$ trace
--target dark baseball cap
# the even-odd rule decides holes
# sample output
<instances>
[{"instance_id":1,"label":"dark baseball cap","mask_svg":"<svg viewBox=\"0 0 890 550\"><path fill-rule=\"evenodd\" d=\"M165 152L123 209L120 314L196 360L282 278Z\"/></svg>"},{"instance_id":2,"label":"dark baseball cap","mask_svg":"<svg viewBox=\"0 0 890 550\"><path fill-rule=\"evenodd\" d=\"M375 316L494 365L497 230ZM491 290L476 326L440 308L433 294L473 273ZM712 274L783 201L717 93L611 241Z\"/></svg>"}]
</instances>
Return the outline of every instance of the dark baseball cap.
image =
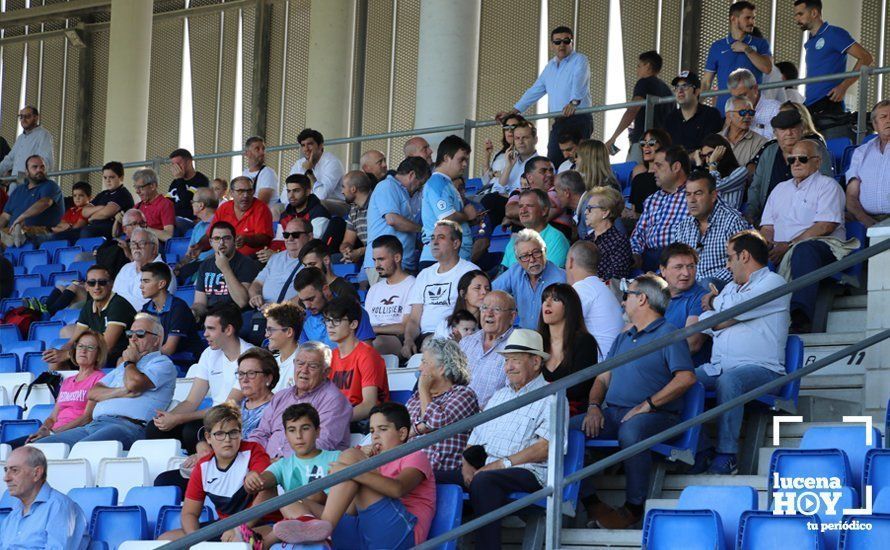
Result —
<instances>
[{"instance_id":1,"label":"dark baseball cap","mask_svg":"<svg viewBox=\"0 0 890 550\"><path fill-rule=\"evenodd\" d=\"M786 129L795 127L800 124L801 124L802 120L800 113L795 109L788 110L779 112L776 116L771 119L771 126L775 129Z\"/></svg>"},{"instance_id":2,"label":"dark baseball cap","mask_svg":"<svg viewBox=\"0 0 890 550\"><path fill-rule=\"evenodd\" d=\"M671 82L672 86L676 86L679 81L684 81L691 85L695 88L701 88L701 82L699 77L696 72L690 71L681 71Z\"/></svg>"}]
</instances>

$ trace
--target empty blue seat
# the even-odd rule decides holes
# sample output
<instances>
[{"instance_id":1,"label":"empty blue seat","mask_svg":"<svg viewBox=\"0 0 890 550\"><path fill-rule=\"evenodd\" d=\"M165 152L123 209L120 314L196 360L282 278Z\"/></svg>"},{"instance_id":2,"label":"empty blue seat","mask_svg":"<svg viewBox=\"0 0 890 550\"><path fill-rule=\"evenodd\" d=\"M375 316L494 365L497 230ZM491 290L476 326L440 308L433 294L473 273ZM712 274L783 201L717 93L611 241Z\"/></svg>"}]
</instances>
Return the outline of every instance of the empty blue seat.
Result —
<instances>
[{"instance_id":1,"label":"empty blue seat","mask_svg":"<svg viewBox=\"0 0 890 550\"><path fill-rule=\"evenodd\" d=\"M55 406L54 404L36 404L38 405L33 405L28 409L27 414L28 419L38 420L44 422L52 412Z\"/></svg>"},{"instance_id":2,"label":"empty blue seat","mask_svg":"<svg viewBox=\"0 0 890 550\"><path fill-rule=\"evenodd\" d=\"M31 251L36 249L32 243L26 243L19 247L8 247L4 253L12 255L15 259L14 265L20 265L19 259L22 253L26 251Z\"/></svg>"},{"instance_id":3,"label":"empty blue seat","mask_svg":"<svg viewBox=\"0 0 890 550\"><path fill-rule=\"evenodd\" d=\"M585 437L584 433L578 430L569 430L567 440L567 451L564 457L563 471L565 476L571 475L583 467L584 455L584 445ZM563 486L563 500L572 504L576 509L580 486L580 481ZM514 492L509 495L509 498L516 500L529 494L525 492ZM546 508L546 498L533 503L540 508Z\"/></svg>"},{"instance_id":4,"label":"empty blue seat","mask_svg":"<svg viewBox=\"0 0 890 550\"><path fill-rule=\"evenodd\" d=\"M2 312L4 314L13 309L24 305L24 301L20 298L7 298L0 301L0 309Z\"/></svg>"},{"instance_id":5,"label":"empty blue seat","mask_svg":"<svg viewBox=\"0 0 890 550\"><path fill-rule=\"evenodd\" d=\"M436 513L431 523L428 538L431 539L458 527L462 520L463 498L463 491L460 486L451 484L437 484L436 489ZM454 539L438 547L441 550L457 550L457 539Z\"/></svg>"},{"instance_id":6,"label":"empty blue seat","mask_svg":"<svg viewBox=\"0 0 890 550\"><path fill-rule=\"evenodd\" d=\"M181 528L181 514L182 506L178 505L165 505L160 508L157 518L154 535L156 540L162 533ZM214 519L214 514L208 506L204 506L199 521L202 522L207 522Z\"/></svg>"},{"instance_id":7,"label":"empty blue seat","mask_svg":"<svg viewBox=\"0 0 890 550\"><path fill-rule=\"evenodd\" d=\"M74 270L65 270L67 271L55 272L50 276L49 284L54 287L58 285L68 286L73 282L81 279L79 272Z\"/></svg>"},{"instance_id":8,"label":"empty blue seat","mask_svg":"<svg viewBox=\"0 0 890 550\"><path fill-rule=\"evenodd\" d=\"M873 496L876 497L883 490L887 490L890 494L890 449L879 449L875 448L868 451L865 458L863 474L863 491L865 486L872 486Z\"/></svg>"},{"instance_id":9,"label":"empty blue seat","mask_svg":"<svg viewBox=\"0 0 890 550\"><path fill-rule=\"evenodd\" d=\"M853 145L852 141L847 137L830 138L826 142L827 149L831 155L833 161L832 166L837 174L843 173L843 162L845 150L849 147Z\"/></svg>"},{"instance_id":10,"label":"empty blue seat","mask_svg":"<svg viewBox=\"0 0 890 550\"><path fill-rule=\"evenodd\" d=\"M857 520L862 524L867 523L871 525L871 530L847 530L841 531L839 541L838 550L880 550L886 548L887 542L890 538L890 513L874 513L869 516L845 516L843 521L850 522Z\"/></svg>"},{"instance_id":11,"label":"empty blue seat","mask_svg":"<svg viewBox=\"0 0 890 550\"><path fill-rule=\"evenodd\" d=\"M92 252L106 242L104 237L86 237L82 238L78 238L74 245L80 247L85 251Z\"/></svg>"},{"instance_id":12,"label":"empty blue seat","mask_svg":"<svg viewBox=\"0 0 890 550\"><path fill-rule=\"evenodd\" d=\"M38 300L45 303L47 299L51 294L55 287L49 286L40 286L38 287L31 287L24 290L21 294L21 298L30 298Z\"/></svg>"},{"instance_id":13,"label":"empty blue seat","mask_svg":"<svg viewBox=\"0 0 890 550\"><path fill-rule=\"evenodd\" d=\"M63 309L56 312L51 318L52 321L60 321L66 324L66 325L75 323L80 315L80 309Z\"/></svg>"},{"instance_id":14,"label":"empty blue seat","mask_svg":"<svg viewBox=\"0 0 890 550\"><path fill-rule=\"evenodd\" d=\"M20 369L18 356L13 353L0 353L0 373L12 373L19 372Z\"/></svg>"},{"instance_id":15,"label":"empty blue seat","mask_svg":"<svg viewBox=\"0 0 890 550\"><path fill-rule=\"evenodd\" d=\"M41 352L28 352L24 354L24 359L21 364L21 370L24 372L31 372L35 378L42 373L47 371L48 367L45 361L43 360Z\"/></svg>"},{"instance_id":16,"label":"empty blue seat","mask_svg":"<svg viewBox=\"0 0 890 550\"><path fill-rule=\"evenodd\" d=\"M882 440L881 435L877 428L872 428L872 435L870 444L866 444L866 435L865 426L818 426L809 428L804 434L799 449L839 449L845 452L848 457L853 477L857 482L862 479L865 457L868 450L872 448L880 448Z\"/></svg>"},{"instance_id":17,"label":"empty blue seat","mask_svg":"<svg viewBox=\"0 0 890 550\"><path fill-rule=\"evenodd\" d=\"M69 247L70 243L66 240L60 240L56 240L46 241L40 244L39 250L46 252L49 258L53 257L56 250Z\"/></svg>"},{"instance_id":18,"label":"empty blue seat","mask_svg":"<svg viewBox=\"0 0 890 550\"><path fill-rule=\"evenodd\" d=\"M0 327L0 346L5 346L22 340L22 336L17 326L10 324L2 324Z\"/></svg>"},{"instance_id":19,"label":"empty blue seat","mask_svg":"<svg viewBox=\"0 0 890 550\"><path fill-rule=\"evenodd\" d=\"M841 170L838 175L845 175L851 165L852 157L857 147L856 145L851 145L844 150L840 164Z\"/></svg>"},{"instance_id":20,"label":"empty blue seat","mask_svg":"<svg viewBox=\"0 0 890 550\"><path fill-rule=\"evenodd\" d=\"M24 291L29 288L42 286L42 279L40 275L32 275L28 275L14 276L14 290L17 292L17 296L21 296Z\"/></svg>"},{"instance_id":21,"label":"empty blue seat","mask_svg":"<svg viewBox=\"0 0 890 550\"><path fill-rule=\"evenodd\" d=\"M194 285L186 285L188 286L179 287L175 290L174 295L179 298L186 302L190 306L194 303L195 289Z\"/></svg>"},{"instance_id":22,"label":"empty blue seat","mask_svg":"<svg viewBox=\"0 0 890 550\"><path fill-rule=\"evenodd\" d=\"M883 513L890 514L890 489L884 488L885 489L873 492L873 513Z\"/></svg>"},{"instance_id":23,"label":"empty blue seat","mask_svg":"<svg viewBox=\"0 0 890 550\"><path fill-rule=\"evenodd\" d=\"M632 161L630 162L611 164L612 171L616 178L622 189L630 185L631 175L633 170L637 163Z\"/></svg>"},{"instance_id":24,"label":"empty blue seat","mask_svg":"<svg viewBox=\"0 0 890 550\"><path fill-rule=\"evenodd\" d=\"M721 521L725 548L734 549L741 515L746 511L758 509L758 498L756 490L752 487L746 486L687 486L681 493L677 508L681 510L703 510L710 509L717 513Z\"/></svg>"},{"instance_id":25,"label":"empty blue seat","mask_svg":"<svg viewBox=\"0 0 890 550\"><path fill-rule=\"evenodd\" d=\"M184 256L188 250L190 238L184 237L178 237L167 240L165 247L165 253L168 254L172 253L180 257Z\"/></svg>"},{"instance_id":26,"label":"empty blue seat","mask_svg":"<svg viewBox=\"0 0 890 550\"><path fill-rule=\"evenodd\" d=\"M741 516L738 538L738 550L786 550L791 548L795 550L820 549L824 548L823 539L819 530L809 530L807 523L818 523L818 519L814 516L800 515L775 515L768 511L748 511Z\"/></svg>"},{"instance_id":27,"label":"empty blue seat","mask_svg":"<svg viewBox=\"0 0 890 550\"><path fill-rule=\"evenodd\" d=\"M0 408L0 421L15 420L20 420L22 417L22 408L16 405L2 405Z\"/></svg>"},{"instance_id":28,"label":"empty blue seat","mask_svg":"<svg viewBox=\"0 0 890 550\"><path fill-rule=\"evenodd\" d=\"M768 480L772 480L775 472L782 478L802 477L838 477L843 485L859 487L859 479L853 477L847 455L839 449L779 449L774 451L770 463Z\"/></svg>"},{"instance_id":29,"label":"empty blue seat","mask_svg":"<svg viewBox=\"0 0 890 550\"><path fill-rule=\"evenodd\" d=\"M54 272L58 271L62 271L66 268L61 264L46 263L48 264L42 264L35 266L28 271L29 274L33 274L40 275L44 283L48 283L50 275Z\"/></svg>"},{"instance_id":30,"label":"empty blue seat","mask_svg":"<svg viewBox=\"0 0 890 550\"><path fill-rule=\"evenodd\" d=\"M94 508L90 525L90 534L93 541L104 542L111 548L115 549L123 542L129 540L144 540L150 537L148 530L146 515L145 511L139 506L122 506L116 507L98 506Z\"/></svg>"},{"instance_id":31,"label":"empty blue seat","mask_svg":"<svg viewBox=\"0 0 890 550\"><path fill-rule=\"evenodd\" d=\"M17 355L19 360L19 365L23 365L25 354L29 352L42 352L44 349L44 343L40 341L23 341L21 342L15 342L3 346L2 353L12 353Z\"/></svg>"},{"instance_id":32,"label":"empty blue seat","mask_svg":"<svg viewBox=\"0 0 890 550\"><path fill-rule=\"evenodd\" d=\"M61 330L65 325L65 323L58 321L41 321L32 323L29 329L28 340L37 340L42 341L47 344L58 338Z\"/></svg>"},{"instance_id":33,"label":"empty blue seat","mask_svg":"<svg viewBox=\"0 0 890 550\"><path fill-rule=\"evenodd\" d=\"M23 266L13 266L14 274L15 275L23 275L27 274L27 269Z\"/></svg>"},{"instance_id":34,"label":"empty blue seat","mask_svg":"<svg viewBox=\"0 0 890 550\"><path fill-rule=\"evenodd\" d=\"M12 420L0 422L0 443L6 443L24 436L28 436L36 432L39 428L41 424L38 420L29 419L27 420Z\"/></svg>"},{"instance_id":35,"label":"empty blue seat","mask_svg":"<svg viewBox=\"0 0 890 550\"><path fill-rule=\"evenodd\" d=\"M92 518L93 510L97 507L102 506L111 507L117 505L118 495L117 489L113 487L86 487L82 488L73 488L66 494L80 507L88 521Z\"/></svg>"},{"instance_id":36,"label":"empty blue seat","mask_svg":"<svg viewBox=\"0 0 890 550\"><path fill-rule=\"evenodd\" d=\"M174 506L179 505L182 501L181 491L179 487L171 486L161 486L157 487L134 487L129 490L123 502L123 506L140 506L145 511L149 533L154 533L157 520L160 511L163 506Z\"/></svg>"},{"instance_id":37,"label":"empty blue seat","mask_svg":"<svg viewBox=\"0 0 890 550\"><path fill-rule=\"evenodd\" d=\"M643 528L642 539L642 548L653 550L726 550L721 520L717 512L705 509L697 510L670 510L652 509L646 515Z\"/></svg>"},{"instance_id":38,"label":"empty blue seat","mask_svg":"<svg viewBox=\"0 0 890 550\"><path fill-rule=\"evenodd\" d=\"M345 277L348 275L354 275L358 273L359 266L353 263L338 263L336 264L332 264L332 270L335 275L341 277Z\"/></svg>"},{"instance_id":39,"label":"empty blue seat","mask_svg":"<svg viewBox=\"0 0 890 550\"><path fill-rule=\"evenodd\" d=\"M399 403L405 405L408 401L413 393L411 390L391 390L389 393L390 401L392 402Z\"/></svg>"},{"instance_id":40,"label":"empty blue seat","mask_svg":"<svg viewBox=\"0 0 890 550\"><path fill-rule=\"evenodd\" d=\"M95 263L91 261L75 261L68 265L67 268L70 271L74 271L78 272L80 279L84 280L86 277L87 270Z\"/></svg>"},{"instance_id":41,"label":"empty blue seat","mask_svg":"<svg viewBox=\"0 0 890 550\"><path fill-rule=\"evenodd\" d=\"M34 250L32 251L24 251L19 257L18 265L25 267L30 274L37 266L49 264L51 256L46 251L40 250Z\"/></svg>"},{"instance_id":42,"label":"empty blue seat","mask_svg":"<svg viewBox=\"0 0 890 550\"><path fill-rule=\"evenodd\" d=\"M60 349L65 346L69 340L65 338L58 338L54 340L46 347L50 348L55 349Z\"/></svg>"},{"instance_id":43,"label":"empty blue seat","mask_svg":"<svg viewBox=\"0 0 890 550\"><path fill-rule=\"evenodd\" d=\"M510 241L510 237L491 237L490 244L488 250L491 253L504 252Z\"/></svg>"},{"instance_id":44,"label":"empty blue seat","mask_svg":"<svg viewBox=\"0 0 890 550\"><path fill-rule=\"evenodd\" d=\"M79 254L83 252L82 248L78 246L70 247L61 248L56 250L52 259L53 263L60 263L67 266L76 261Z\"/></svg>"}]
</instances>

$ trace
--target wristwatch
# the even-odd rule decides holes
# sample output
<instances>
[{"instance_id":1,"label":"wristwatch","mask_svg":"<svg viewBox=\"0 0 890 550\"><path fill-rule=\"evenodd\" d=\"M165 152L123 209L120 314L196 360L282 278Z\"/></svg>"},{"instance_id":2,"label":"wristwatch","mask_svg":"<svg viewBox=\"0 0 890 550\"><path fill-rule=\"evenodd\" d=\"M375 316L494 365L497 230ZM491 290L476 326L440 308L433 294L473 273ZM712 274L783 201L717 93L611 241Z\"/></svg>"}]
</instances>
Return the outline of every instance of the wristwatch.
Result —
<instances>
[{"instance_id":1,"label":"wristwatch","mask_svg":"<svg viewBox=\"0 0 890 550\"><path fill-rule=\"evenodd\" d=\"M512 468L513 464L509 457L505 457L501 459L501 460L505 468Z\"/></svg>"},{"instance_id":2,"label":"wristwatch","mask_svg":"<svg viewBox=\"0 0 890 550\"><path fill-rule=\"evenodd\" d=\"M646 402L649 404L651 411L658 411L658 409L654 404L650 396L646 398Z\"/></svg>"}]
</instances>

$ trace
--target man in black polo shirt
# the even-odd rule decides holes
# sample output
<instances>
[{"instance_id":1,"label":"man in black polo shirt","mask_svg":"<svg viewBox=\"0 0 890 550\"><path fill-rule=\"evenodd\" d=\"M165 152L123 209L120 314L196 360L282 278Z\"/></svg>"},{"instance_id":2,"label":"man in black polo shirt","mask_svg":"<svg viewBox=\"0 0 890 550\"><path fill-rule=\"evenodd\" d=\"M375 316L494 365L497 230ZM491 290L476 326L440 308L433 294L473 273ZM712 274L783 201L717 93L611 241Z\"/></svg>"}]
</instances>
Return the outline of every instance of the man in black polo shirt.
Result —
<instances>
[{"instance_id":1,"label":"man in black polo shirt","mask_svg":"<svg viewBox=\"0 0 890 550\"><path fill-rule=\"evenodd\" d=\"M128 301L112 292L112 277L106 268L95 264L88 269L85 284L89 295L81 311L70 340L59 349L49 349L43 352L43 358L52 371L66 368L68 352L75 344L79 336L89 328L102 335L109 349L107 361L107 366L115 366L128 342L124 333L134 320L136 311Z\"/></svg>"},{"instance_id":2,"label":"man in black polo shirt","mask_svg":"<svg viewBox=\"0 0 890 550\"><path fill-rule=\"evenodd\" d=\"M673 145L681 145L690 153L699 148L704 137L710 134L719 133L723 127L723 117L718 110L700 102L701 82L697 74L690 71L683 71L671 81L677 101L678 108L672 111L665 117L664 128L671 136Z\"/></svg>"},{"instance_id":3,"label":"man in black polo shirt","mask_svg":"<svg viewBox=\"0 0 890 550\"><path fill-rule=\"evenodd\" d=\"M116 216L134 208L134 202L131 192L123 185L124 169L122 163L116 161L112 161L105 164L102 172L103 190L99 193L83 208L82 215L88 219L88 224L81 232L81 237L94 237L101 236L107 239L113 239L112 228Z\"/></svg>"},{"instance_id":4,"label":"man in black polo shirt","mask_svg":"<svg viewBox=\"0 0 890 550\"><path fill-rule=\"evenodd\" d=\"M243 310L249 306L248 288L263 267L255 260L237 252L235 244L235 228L227 222L219 221L211 227L209 240L215 255L202 262L196 274L195 297L192 310L197 320L203 320L208 308L227 303L233 303Z\"/></svg>"},{"instance_id":5,"label":"man in black polo shirt","mask_svg":"<svg viewBox=\"0 0 890 550\"><path fill-rule=\"evenodd\" d=\"M191 206L194 190L199 187L209 187L208 177L195 169L191 152L185 149L176 149L169 156L172 174L175 179L170 183L168 196L174 203L176 216L192 220L196 219Z\"/></svg>"}]
</instances>

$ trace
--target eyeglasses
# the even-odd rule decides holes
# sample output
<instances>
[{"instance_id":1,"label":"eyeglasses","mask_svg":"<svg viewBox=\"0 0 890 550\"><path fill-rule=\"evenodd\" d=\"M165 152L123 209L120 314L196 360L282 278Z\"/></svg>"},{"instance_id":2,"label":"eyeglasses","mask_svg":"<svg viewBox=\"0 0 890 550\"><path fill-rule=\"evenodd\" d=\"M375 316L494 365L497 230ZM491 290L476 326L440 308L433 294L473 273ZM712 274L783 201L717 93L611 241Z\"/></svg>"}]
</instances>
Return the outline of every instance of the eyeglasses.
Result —
<instances>
[{"instance_id":1,"label":"eyeglasses","mask_svg":"<svg viewBox=\"0 0 890 550\"><path fill-rule=\"evenodd\" d=\"M708 158L712 155L713 151L714 150L705 152L706 151L702 150L701 149L700 154L703 159L707 159Z\"/></svg>"},{"instance_id":2,"label":"eyeglasses","mask_svg":"<svg viewBox=\"0 0 890 550\"><path fill-rule=\"evenodd\" d=\"M311 370L315 371L319 370L323 368L323 364L316 362L309 362L296 360L294 364L295 364L295 368L307 368Z\"/></svg>"},{"instance_id":3,"label":"eyeglasses","mask_svg":"<svg viewBox=\"0 0 890 550\"><path fill-rule=\"evenodd\" d=\"M97 346L81 344L78 344L76 347L77 350L90 352L94 351L98 349Z\"/></svg>"},{"instance_id":4,"label":"eyeglasses","mask_svg":"<svg viewBox=\"0 0 890 550\"><path fill-rule=\"evenodd\" d=\"M146 247L149 243L149 241L130 241L129 243L131 248L141 249Z\"/></svg>"},{"instance_id":5,"label":"eyeglasses","mask_svg":"<svg viewBox=\"0 0 890 550\"><path fill-rule=\"evenodd\" d=\"M817 158L821 158L817 156L797 155L792 155L787 158L789 166L799 162L802 164L807 164L811 160Z\"/></svg>"},{"instance_id":6,"label":"eyeglasses","mask_svg":"<svg viewBox=\"0 0 890 550\"><path fill-rule=\"evenodd\" d=\"M608 209L607 208L603 206L597 205L592 205L590 204L585 207L585 212L589 212L593 210L599 209L604 211Z\"/></svg>"},{"instance_id":7,"label":"eyeglasses","mask_svg":"<svg viewBox=\"0 0 890 550\"><path fill-rule=\"evenodd\" d=\"M272 327L267 325L264 331L268 334L274 333L275 332L282 331L286 330L286 328Z\"/></svg>"},{"instance_id":8,"label":"eyeglasses","mask_svg":"<svg viewBox=\"0 0 890 550\"><path fill-rule=\"evenodd\" d=\"M86 281L86 285L89 287L102 286L106 286L111 282L107 279L90 279Z\"/></svg>"},{"instance_id":9,"label":"eyeglasses","mask_svg":"<svg viewBox=\"0 0 890 550\"><path fill-rule=\"evenodd\" d=\"M519 261L524 262L528 262L532 260L532 259L539 260L543 257L543 252L540 248L533 251L522 255L517 257Z\"/></svg>"},{"instance_id":10,"label":"eyeglasses","mask_svg":"<svg viewBox=\"0 0 890 550\"><path fill-rule=\"evenodd\" d=\"M251 370L253 371L238 371L236 375L239 380L242 379L254 380L258 375L263 374L263 371Z\"/></svg>"},{"instance_id":11,"label":"eyeglasses","mask_svg":"<svg viewBox=\"0 0 890 550\"><path fill-rule=\"evenodd\" d=\"M649 139L647 140L642 140L638 143L642 146L647 146L652 147L660 144L658 140L656 139Z\"/></svg>"},{"instance_id":12,"label":"eyeglasses","mask_svg":"<svg viewBox=\"0 0 890 550\"><path fill-rule=\"evenodd\" d=\"M300 231L290 232L284 231L283 234L284 239L288 239L290 238L297 239L304 235L309 233L304 231Z\"/></svg>"},{"instance_id":13,"label":"eyeglasses","mask_svg":"<svg viewBox=\"0 0 890 550\"><path fill-rule=\"evenodd\" d=\"M218 441L223 441L227 438L233 440L241 438L242 434L241 430L231 430L229 431L216 431L211 434L214 439Z\"/></svg>"},{"instance_id":14,"label":"eyeglasses","mask_svg":"<svg viewBox=\"0 0 890 550\"><path fill-rule=\"evenodd\" d=\"M211 236L210 241L214 243L227 242L233 241L235 239L231 236L226 235L228 236L220 236L212 237Z\"/></svg>"},{"instance_id":15,"label":"eyeglasses","mask_svg":"<svg viewBox=\"0 0 890 550\"><path fill-rule=\"evenodd\" d=\"M486 312L490 311L497 314L514 311L515 308L505 308L497 306L489 306L484 304L479 307L480 312Z\"/></svg>"},{"instance_id":16,"label":"eyeglasses","mask_svg":"<svg viewBox=\"0 0 890 550\"><path fill-rule=\"evenodd\" d=\"M157 336L157 333L149 331L142 329L138 329L136 330L127 330L125 333L128 338L132 338L134 337L141 339L145 338L148 334Z\"/></svg>"},{"instance_id":17,"label":"eyeglasses","mask_svg":"<svg viewBox=\"0 0 890 550\"><path fill-rule=\"evenodd\" d=\"M562 45L566 45L571 44L573 40L571 38L568 38L559 40L561 39L552 40L552 43L557 46Z\"/></svg>"},{"instance_id":18,"label":"eyeglasses","mask_svg":"<svg viewBox=\"0 0 890 550\"><path fill-rule=\"evenodd\" d=\"M516 125L508 125L506 124L502 126L502 130L505 131L511 131L515 129L516 127Z\"/></svg>"},{"instance_id":19,"label":"eyeglasses","mask_svg":"<svg viewBox=\"0 0 890 550\"><path fill-rule=\"evenodd\" d=\"M696 88L692 85L687 83L680 83L678 84L673 86L673 90L676 91L683 91Z\"/></svg>"},{"instance_id":20,"label":"eyeglasses","mask_svg":"<svg viewBox=\"0 0 890 550\"><path fill-rule=\"evenodd\" d=\"M334 327L335 328L339 326L347 318L338 318L324 317L323 321L326 326Z\"/></svg>"},{"instance_id":21,"label":"eyeglasses","mask_svg":"<svg viewBox=\"0 0 890 550\"><path fill-rule=\"evenodd\" d=\"M622 301L627 301L629 295L642 295L643 293L644 292L633 290L626 290L625 292L624 290L622 297Z\"/></svg>"},{"instance_id":22,"label":"eyeglasses","mask_svg":"<svg viewBox=\"0 0 890 550\"><path fill-rule=\"evenodd\" d=\"M232 188L232 192L236 194L246 194L251 193L254 191L251 189L238 189Z\"/></svg>"}]
</instances>

